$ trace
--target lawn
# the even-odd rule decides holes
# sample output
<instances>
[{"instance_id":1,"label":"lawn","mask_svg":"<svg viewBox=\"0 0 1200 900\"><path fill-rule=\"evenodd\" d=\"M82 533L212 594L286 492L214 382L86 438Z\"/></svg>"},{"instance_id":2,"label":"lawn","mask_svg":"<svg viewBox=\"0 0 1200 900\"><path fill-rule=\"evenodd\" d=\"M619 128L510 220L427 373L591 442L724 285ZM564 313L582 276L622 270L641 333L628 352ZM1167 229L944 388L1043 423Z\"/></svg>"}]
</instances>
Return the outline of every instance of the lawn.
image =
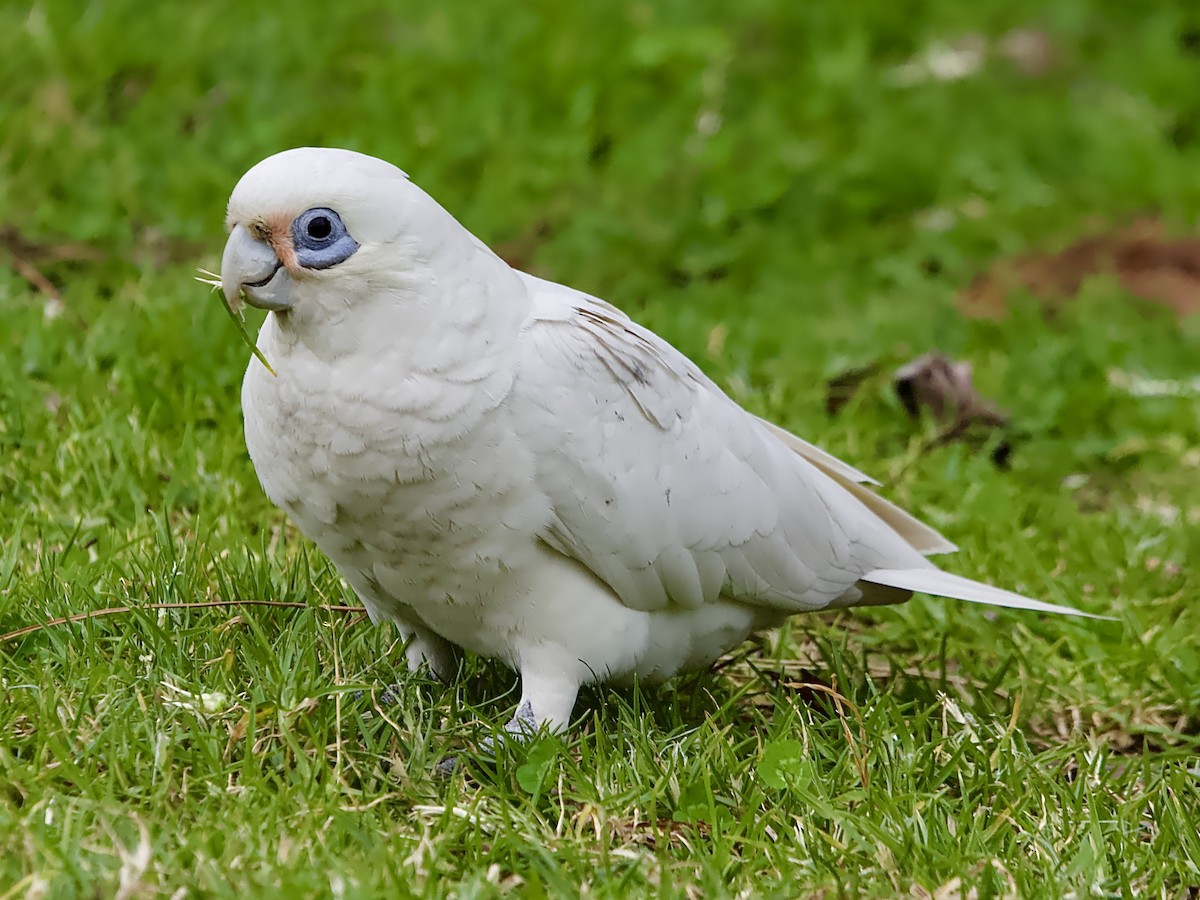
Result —
<instances>
[{"instance_id":1,"label":"lawn","mask_svg":"<svg viewBox=\"0 0 1200 900\"><path fill-rule=\"evenodd\" d=\"M1197 897L1200 880L1200 484L1200 315L1181 315L1110 272L1085 279L1071 298L1049 302L1019 284L991 295L988 316L965 315L963 291L992 266L1152 220L1166 239L1196 235L1200 218L1200 9L1187 0L1141 5L1118 0L624 2L184 4L50 0L0 5L0 633L113 606L130 610L47 628L0 642L0 897L385 896L1110 896ZM356 603L353 593L262 494L244 449L237 392L248 354L216 296L192 279L197 266L219 267L225 199L242 171L279 148L312 143L350 147L392 160L513 263L609 299L676 344L737 399L881 478L885 491L961 544L951 570L1114 618L1110 623L1007 612L919 596L905 606L803 616L706 672L657 688L585 691L571 734L484 757L474 748L513 712L515 677L496 663L471 659L452 685L406 674L395 632L329 607ZM907 419L887 376L902 363L933 348L971 363L979 392L1011 415L1009 466L990 459L1000 437L930 446L939 426ZM825 411L829 379L872 363L878 369L835 415ZM1200 260L1149 281L1197 306ZM457 752L459 771L440 777L436 762Z\"/></svg>"}]
</instances>

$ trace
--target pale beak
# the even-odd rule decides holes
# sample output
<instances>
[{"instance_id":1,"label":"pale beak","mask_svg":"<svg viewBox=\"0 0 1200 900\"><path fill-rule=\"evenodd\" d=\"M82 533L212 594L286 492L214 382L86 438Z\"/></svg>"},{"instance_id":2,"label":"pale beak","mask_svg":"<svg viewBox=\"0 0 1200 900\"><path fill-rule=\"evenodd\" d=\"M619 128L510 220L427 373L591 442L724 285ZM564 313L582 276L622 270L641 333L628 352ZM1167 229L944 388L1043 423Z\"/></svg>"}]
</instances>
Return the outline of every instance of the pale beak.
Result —
<instances>
[{"instance_id":1,"label":"pale beak","mask_svg":"<svg viewBox=\"0 0 1200 900\"><path fill-rule=\"evenodd\" d=\"M221 288L231 308L237 309L239 294L243 294L250 305L272 311L288 310L292 304L290 297L291 280L275 253L267 243L254 239L243 225L238 224L232 230L223 253L221 269Z\"/></svg>"}]
</instances>

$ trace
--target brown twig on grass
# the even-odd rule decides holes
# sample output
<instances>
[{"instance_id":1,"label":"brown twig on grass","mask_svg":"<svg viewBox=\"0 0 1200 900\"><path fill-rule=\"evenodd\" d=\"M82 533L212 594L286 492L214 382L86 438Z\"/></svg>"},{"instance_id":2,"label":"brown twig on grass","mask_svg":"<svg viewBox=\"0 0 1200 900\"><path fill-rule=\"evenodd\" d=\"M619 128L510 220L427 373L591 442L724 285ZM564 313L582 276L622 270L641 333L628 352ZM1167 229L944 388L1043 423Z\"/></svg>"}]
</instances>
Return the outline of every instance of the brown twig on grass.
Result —
<instances>
[{"instance_id":1,"label":"brown twig on grass","mask_svg":"<svg viewBox=\"0 0 1200 900\"><path fill-rule=\"evenodd\" d=\"M365 607L344 605L326 605L318 606L296 601L250 600L217 600L209 601L155 603L135 606L110 607L58 618L45 622L31 625L0 635L0 645L29 634L61 625L82 621L93 618L142 610L210 608L228 606L263 606L301 609L306 608L318 609L331 612L354 613L362 614L367 613Z\"/></svg>"},{"instance_id":2,"label":"brown twig on grass","mask_svg":"<svg viewBox=\"0 0 1200 900\"><path fill-rule=\"evenodd\" d=\"M82 243L55 243L34 241L24 236L20 230L10 225L0 226L0 249L7 251L13 270L39 292L54 301L61 302L61 296L57 287L43 272L37 263L44 262L52 265L65 262L96 261L104 258L98 248Z\"/></svg>"},{"instance_id":3,"label":"brown twig on grass","mask_svg":"<svg viewBox=\"0 0 1200 900\"><path fill-rule=\"evenodd\" d=\"M55 301L61 301L61 296L58 290L50 280L31 262L20 256L14 251L10 251L11 264L15 272L32 286L37 291Z\"/></svg>"}]
</instances>

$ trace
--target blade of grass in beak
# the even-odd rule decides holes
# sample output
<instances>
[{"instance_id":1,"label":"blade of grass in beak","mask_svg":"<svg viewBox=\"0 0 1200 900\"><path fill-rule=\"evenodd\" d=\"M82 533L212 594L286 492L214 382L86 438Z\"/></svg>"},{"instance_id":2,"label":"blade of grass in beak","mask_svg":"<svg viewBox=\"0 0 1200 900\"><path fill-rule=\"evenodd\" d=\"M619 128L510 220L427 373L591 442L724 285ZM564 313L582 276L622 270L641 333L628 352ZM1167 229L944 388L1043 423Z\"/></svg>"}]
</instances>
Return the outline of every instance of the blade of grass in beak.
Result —
<instances>
[{"instance_id":1,"label":"blade of grass in beak","mask_svg":"<svg viewBox=\"0 0 1200 900\"><path fill-rule=\"evenodd\" d=\"M244 313L234 309L221 289L219 278L213 273L201 269L201 275L196 278L199 282L211 285L220 296L222 304L233 321L238 332L244 342L250 349L253 355L267 370L273 377L277 377L277 373L270 364L257 346L254 339L245 328Z\"/></svg>"},{"instance_id":2,"label":"blade of grass in beak","mask_svg":"<svg viewBox=\"0 0 1200 900\"><path fill-rule=\"evenodd\" d=\"M235 311L222 292L218 291L221 297L222 304L233 321L240 335L253 354L273 377L277 377L277 373L264 356L245 326L244 314Z\"/></svg>"}]
</instances>

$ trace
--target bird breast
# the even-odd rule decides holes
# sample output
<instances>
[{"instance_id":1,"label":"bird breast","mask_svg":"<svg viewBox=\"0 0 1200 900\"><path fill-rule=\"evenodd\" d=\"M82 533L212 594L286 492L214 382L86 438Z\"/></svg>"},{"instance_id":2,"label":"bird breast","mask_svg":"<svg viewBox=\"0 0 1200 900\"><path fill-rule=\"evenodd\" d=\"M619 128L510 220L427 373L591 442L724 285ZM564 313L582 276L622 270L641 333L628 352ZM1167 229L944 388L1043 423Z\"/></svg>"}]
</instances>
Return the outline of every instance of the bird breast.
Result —
<instances>
[{"instance_id":1,"label":"bird breast","mask_svg":"<svg viewBox=\"0 0 1200 900\"><path fill-rule=\"evenodd\" d=\"M443 607L487 603L512 569L534 554L535 535L549 517L549 502L530 486L534 479L533 459L513 432L503 400L512 381L501 373L464 380L449 372L409 372L397 361L343 358L330 366L299 346L285 346L267 336L264 347L279 376L273 377L252 359L242 387L247 447L264 490L331 559L365 600L386 615L412 608L424 622L435 621Z\"/></svg>"}]
</instances>

